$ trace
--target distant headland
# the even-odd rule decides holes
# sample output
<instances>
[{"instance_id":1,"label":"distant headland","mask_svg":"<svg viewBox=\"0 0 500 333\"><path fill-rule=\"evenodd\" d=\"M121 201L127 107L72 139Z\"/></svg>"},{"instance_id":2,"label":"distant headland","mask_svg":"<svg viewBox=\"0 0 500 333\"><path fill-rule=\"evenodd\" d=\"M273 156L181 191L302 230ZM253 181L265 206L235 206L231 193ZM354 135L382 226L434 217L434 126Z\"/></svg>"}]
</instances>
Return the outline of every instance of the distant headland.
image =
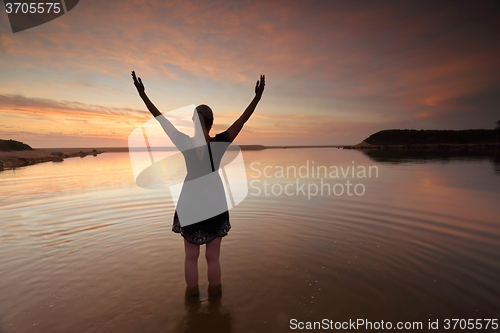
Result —
<instances>
[{"instance_id":1,"label":"distant headland","mask_svg":"<svg viewBox=\"0 0 500 333\"><path fill-rule=\"evenodd\" d=\"M29 150L33 150L33 148L28 145L23 143L23 142L12 140L4 140L0 139L0 151L7 151L12 150L16 151Z\"/></svg>"},{"instance_id":2,"label":"distant headland","mask_svg":"<svg viewBox=\"0 0 500 333\"><path fill-rule=\"evenodd\" d=\"M473 149L496 148L500 147L500 128L495 129L444 130L413 130L407 129L403 130L397 129L383 130L371 135L358 145L343 148L378 149L428 149L432 148L443 149Z\"/></svg>"},{"instance_id":3,"label":"distant headland","mask_svg":"<svg viewBox=\"0 0 500 333\"><path fill-rule=\"evenodd\" d=\"M408 130L410 129L400 130L395 129L391 130L383 130L371 135L366 139L364 141L372 145L410 145L433 144L462 144L493 143L497 142L499 131L497 130L480 129L458 130Z\"/></svg>"}]
</instances>

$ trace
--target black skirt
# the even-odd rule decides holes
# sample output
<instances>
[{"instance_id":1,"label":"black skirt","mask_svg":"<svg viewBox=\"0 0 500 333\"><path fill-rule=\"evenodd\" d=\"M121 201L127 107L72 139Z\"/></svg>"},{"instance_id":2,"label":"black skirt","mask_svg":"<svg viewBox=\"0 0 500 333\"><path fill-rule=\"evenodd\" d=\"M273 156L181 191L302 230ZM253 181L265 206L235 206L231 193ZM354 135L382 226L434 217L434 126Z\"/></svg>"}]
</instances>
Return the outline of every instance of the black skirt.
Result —
<instances>
[{"instance_id":1,"label":"black skirt","mask_svg":"<svg viewBox=\"0 0 500 333\"><path fill-rule=\"evenodd\" d=\"M229 214L226 210L226 212L200 222L183 227L181 227L177 214L177 212L175 212L172 231L176 233L180 233L188 242L196 245L200 245L208 243L218 237L223 237L227 235L231 227L229 220Z\"/></svg>"}]
</instances>

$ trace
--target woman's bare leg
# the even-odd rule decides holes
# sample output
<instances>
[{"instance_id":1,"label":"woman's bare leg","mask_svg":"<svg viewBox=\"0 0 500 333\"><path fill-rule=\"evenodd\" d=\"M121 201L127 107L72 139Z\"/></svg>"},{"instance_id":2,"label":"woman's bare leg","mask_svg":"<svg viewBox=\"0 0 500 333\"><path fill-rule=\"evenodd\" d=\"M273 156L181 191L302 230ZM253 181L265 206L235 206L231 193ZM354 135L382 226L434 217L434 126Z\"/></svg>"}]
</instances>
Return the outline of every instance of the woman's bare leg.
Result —
<instances>
[{"instance_id":1,"label":"woman's bare leg","mask_svg":"<svg viewBox=\"0 0 500 333\"><path fill-rule=\"evenodd\" d=\"M185 249L185 263L184 267L185 271L185 277L186 283L188 287L196 287L198 284L198 259L201 246L189 243L186 239L184 239Z\"/></svg>"},{"instance_id":2,"label":"woman's bare leg","mask_svg":"<svg viewBox=\"0 0 500 333\"><path fill-rule=\"evenodd\" d=\"M207 274L208 276L209 285L216 286L220 285L221 281L221 268L219 259L221 242L222 238L218 237L206 245Z\"/></svg>"}]
</instances>

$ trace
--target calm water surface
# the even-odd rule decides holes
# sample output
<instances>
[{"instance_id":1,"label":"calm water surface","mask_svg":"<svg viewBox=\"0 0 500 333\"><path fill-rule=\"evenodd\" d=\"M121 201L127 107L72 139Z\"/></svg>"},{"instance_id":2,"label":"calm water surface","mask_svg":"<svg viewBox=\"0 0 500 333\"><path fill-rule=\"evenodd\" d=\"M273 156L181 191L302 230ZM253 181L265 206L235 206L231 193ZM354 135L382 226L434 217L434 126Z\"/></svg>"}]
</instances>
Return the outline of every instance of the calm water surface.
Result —
<instances>
[{"instance_id":1,"label":"calm water surface","mask_svg":"<svg viewBox=\"0 0 500 333\"><path fill-rule=\"evenodd\" d=\"M167 190L146 190L135 186L128 153L114 153L67 159L61 163L45 163L0 173L0 332L290 332L290 320L317 321L327 318L336 321L363 319L396 323L400 321L422 322L425 329L429 320L500 318L500 175L489 158L467 158L443 160L383 160L369 157L358 151L331 149L287 149L243 152L251 187L247 199L230 212L232 229L222 242L223 296L219 303L207 301L206 264L200 259L201 304L192 305L184 303L183 250L182 236L171 232L174 205ZM312 175L312 165L347 169L373 166L371 179L349 172L336 178L321 173ZM276 174L279 170L291 166L309 177ZM347 195L346 181L357 186L358 194L364 189L364 195ZM308 186L312 192L322 184L325 192L307 197ZM337 184L336 193L344 186L343 195L328 194L327 189ZM289 195L279 192L287 187ZM295 187L303 185L304 193Z\"/></svg>"}]
</instances>

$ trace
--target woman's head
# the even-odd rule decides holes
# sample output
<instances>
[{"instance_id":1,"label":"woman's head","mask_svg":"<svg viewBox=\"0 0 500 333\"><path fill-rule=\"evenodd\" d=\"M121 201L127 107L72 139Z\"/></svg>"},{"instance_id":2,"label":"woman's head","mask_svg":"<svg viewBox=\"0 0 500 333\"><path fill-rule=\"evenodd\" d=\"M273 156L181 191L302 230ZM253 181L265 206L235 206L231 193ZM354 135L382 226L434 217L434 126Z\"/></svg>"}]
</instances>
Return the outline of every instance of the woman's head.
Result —
<instances>
[{"instance_id":1,"label":"woman's head","mask_svg":"<svg viewBox=\"0 0 500 333\"><path fill-rule=\"evenodd\" d=\"M196 112L202 116L204 120L206 130L207 134L210 130L212 126L213 122L213 113L211 109L211 108L206 105L200 105L196 107Z\"/></svg>"}]
</instances>

